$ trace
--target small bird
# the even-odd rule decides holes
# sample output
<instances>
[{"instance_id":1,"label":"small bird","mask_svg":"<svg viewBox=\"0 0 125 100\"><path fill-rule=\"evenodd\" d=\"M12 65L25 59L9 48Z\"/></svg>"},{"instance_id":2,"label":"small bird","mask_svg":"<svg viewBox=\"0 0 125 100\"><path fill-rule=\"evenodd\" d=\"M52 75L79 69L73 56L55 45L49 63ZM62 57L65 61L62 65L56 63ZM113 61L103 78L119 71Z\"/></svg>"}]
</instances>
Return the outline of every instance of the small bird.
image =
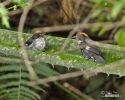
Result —
<instances>
[{"instance_id":1,"label":"small bird","mask_svg":"<svg viewBox=\"0 0 125 100\"><path fill-rule=\"evenodd\" d=\"M78 41L79 47L82 47L80 48L82 53L84 57L84 58L88 59L92 59L91 60L96 62L105 64L106 63L104 59L100 56L101 52L100 48L98 46L94 45L91 44L94 42L94 41L90 39L86 33L82 32L81 33L77 33L75 37Z\"/></svg>"},{"instance_id":2,"label":"small bird","mask_svg":"<svg viewBox=\"0 0 125 100\"><path fill-rule=\"evenodd\" d=\"M46 43L43 37L44 35L41 31L37 31L32 35L33 36L29 38L25 43L25 47L28 49L37 50L44 51L46 46Z\"/></svg>"}]
</instances>

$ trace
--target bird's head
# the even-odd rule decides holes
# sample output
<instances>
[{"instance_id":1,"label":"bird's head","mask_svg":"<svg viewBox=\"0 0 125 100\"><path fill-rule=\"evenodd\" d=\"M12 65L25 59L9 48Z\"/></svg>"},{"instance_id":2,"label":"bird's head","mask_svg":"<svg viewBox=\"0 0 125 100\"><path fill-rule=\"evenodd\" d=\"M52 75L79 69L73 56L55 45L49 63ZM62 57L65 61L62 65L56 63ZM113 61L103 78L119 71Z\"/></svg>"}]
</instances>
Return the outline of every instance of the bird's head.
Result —
<instances>
[{"instance_id":1,"label":"bird's head","mask_svg":"<svg viewBox=\"0 0 125 100\"><path fill-rule=\"evenodd\" d=\"M77 39L78 38L82 38L80 37L84 38L82 37L86 38L89 36L87 34L83 32L80 32L76 34Z\"/></svg>"},{"instance_id":2,"label":"bird's head","mask_svg":"<svg viewBox=\"0 0 125 100\"><path fill-rule=\"evenodd\" d=\"M77 38L76 39L81 41L85 41L86 38L89 38L87 34L83 32L80 32L76 34L73 38Z\"/></svg>"},{"instance_id":3,"label":"bird's head","mask_svg":"<svg viewBox=\"0 0 125 100\"><path fill-rule=\"evenodd\" d=\"M32 37L30 38L35 39L36 39L40 37L43 37L44 35L45 34L40 31L36 31L36 33L35 31Z\"/></svg>"}]
</instances>

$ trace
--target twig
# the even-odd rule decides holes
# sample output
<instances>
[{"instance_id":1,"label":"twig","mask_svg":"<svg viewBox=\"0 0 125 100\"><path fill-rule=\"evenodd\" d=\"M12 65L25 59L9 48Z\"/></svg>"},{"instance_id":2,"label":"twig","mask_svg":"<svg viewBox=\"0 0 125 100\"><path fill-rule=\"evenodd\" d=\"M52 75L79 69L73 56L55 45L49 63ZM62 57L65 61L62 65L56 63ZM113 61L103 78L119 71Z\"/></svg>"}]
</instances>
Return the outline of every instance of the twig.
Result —
<instances>
[{"instance_id":1,"label":"twig","mask_svg":"<svg viewBox=\"0 0 125 100\"><path fill-rule=\"evenodd\" d=\"M82 100L82 98L81 98L76 94L71 91L58 82L52 82L62 90L64 91L71 96L76 100Z\"/></svg>"},{"instance_id":2,"label":"twig","mask_svg":"<svg viewBox=\"0 0 125 100\"><path fill-rule=\"evenodd\" d=\"M34 71L28 58L28 56L24 46L24 43L22 35L23 30L25 21L26 19L26 17L31 7L33 2L34 2L34 0L30 0L28 6L27 4L27 8L26 6L22 14L19 22L18 31L19 32L18 35L18 39L21 47L23 59L24 59L24 62L27 67L28 70L32 77L35 77L36 75L35 71Z\"/></svg>"},{"instance_id":3,"label":"twig","mask_svg":"<svg viewBox=\"0 0 125 100\"><path fill-rule=\"evenodd\" d=\"M10 11L8 14L10 16L17 15L15 14L19 14L24 10L22 8L19 9Z\"/></svg>"},{"instance_id":4,"label":"twig","mask_svg":"<svg viewBox=\"0 0 125 100\"><path fill-rule=\"evenodd\" d=\"M49 0L38 0L35 2L34 3L31 8L35 7Z\"/></svg>"},{"instance_id":5,"label":"twig","mask_svg":"<svg viewBox=\"0 0 125 100\"><path fill-rule=\"evenodd\" d=\"M106 43L109 44L107 43L114 44L117 42L113 40L103 40L98 42L102 43Z\"/></svg>"},{"instance_id":6,"label":"twig","mask_svg":"<svg viewBox=\"0 0 125 100\"><path fill-rule=\"evenodd\" d=\"M94 5L85 1L82 0L81 4L83 5L81 6L93 7ZM79 0L75 1L77 0L73 0L73 2L77 3L79 1L81 0Z\"/></svg>"},{"instance_id":7,"label":"twig","mask_svg":"<svg viewBox=\"0 0 125 100\"><path fill-rule=\"evenodd\" d=\"M79 71L75 72L68 73L59 75L58 76L54 76L46 78L40 79L36 81L32 81L31 80L30 85L35 85L42 84L54 81L65 79L76 77L83 75L86 77L84 78L88 78L100 72L105 72L107 70L111 70L111 69L119 67L121 65L125 65L125 59L121 59L123 60L120 60L111 64L103 66L103 67L96 68L92 70Z\"/></svg>"},{"instance_id":8,"label":"twig","mask_svg":"<svg viewBox=\"0 0 125 100\"><path fill-rule=\"evenodd\" d=\"M14 10L9 12L8 15L11 16L18 14L20 14L23 10L21 7L20 9ZM32 7L29 8L31 9L46 1L48 0L37 0L37 1L33 3Z\"/></svg>"},{"instance_id":9,"label":"twig","mask_svg":"<svg viewBox=\"0 0 125 100\"><path fill-rule=\"evenodd\" d=\"M112 39L116 31L118 30L119 26L116 25L112 31L109 37L110 41Z\"/></svg>"},{"instance_id":10,"label":"twig","mask_svg":"<svg viewBox=\"0 0 125 100\"><path fill-rule=\"evenodd\" d=\"M94 99L88 96L82 92L80 91L79 90L68 83L65 82L63 85L67 88L75 93L83 98L87 100L94 100Z\"/></svg>"},{"instance_id":11,"label":"twig","mask_svg":"<svg viewBox=\"0 0 125 100\"><path fill-rule=\"evenodd\" d=\"M24 61L20 59L16 59L18 58L14 59L14 58L2 57L0 55L0 60L5 61L12 62L23 63Z\"/></svg>"},{"instance_id":12,"label":"twig","mask_svg":"<svg viewBox=\"0 0 125 100\"><path fill-rule=\"evenodd\" d=\"M4 1L2 4L5 6L9 5L12 1L13 0L7 0L9 1Z\"/></svg>"},{"instance_id":13,"label":"twig","mask_svg":"<svg viewBox=\"0 0 125 100\"><path fill-rule=\"evenodd\" d=\"M82 24L75 24L69 25L55 26L48 27L36 28L33 29L33 32L37 30L39 30L43 32L53 32L60 31L71 30L75 27L78 27L79 25L79 29L84 29L82 28L87 29L95 27L104 27L104 25L107 29L108 30L109 30L115 27L117 23L119 27L122 26L124 26L124 24L119 21L116 22L110 23L109 22L95 23L84 23L84 25Z\"/></svg>"},{"instance_id":14,"label":"twig","mask_svg":"<svg viewBox=\"0 0 125 100\"><path fill-rule=\"evenodd\" d=\"M82 1L83 0L77 0L76 3L75 7L75 11L77 16L76 17L76 24L79 24L80 18L80 14L81 16L82 12L78 10L79 7ZM82 6L81 10L83 10L85 7L86 6Z\"/></svg>"},{"instance_id":15,"label":"twig","mask_svg":"<svg viewBox=\"0 0 125 100\"><path fill-rule=\"evenodd\" d=\"M98 42L95 42L91 45L93 45L93 44L103 48L105 48L109 49L109 48L113 50L124 51L125 51L125 47L121 47L117 45L106 44Z\"/></svg>"},{"instance_id":16,"label":"twig","mask_svg":"<svg viewBox=\"0 0 125 100\"><path fill-rule=\"evenodd\" d=\"M75 72L63 74L57 76L47 77L49 78L40 79L37 81L31 81L30 84L33 85L41 84L54 81L65 79L74 77L83 75L83 72L81 71L77 71Z\"/></svg>"},{"instance_id":17,"label":"twig","mask_svg":"<svg viewBox=\"0 0 125 100\"><path fill-rule=\"evenodd\" d=\"M93 13L94 7L87 16L85 20L81 23L83 27L81 28L80 29L80 25L77 26L72 29L69 34L67 38L64 42L60 50L60 52L63 52L65 48L69 41L68 37L69 38L71 38L75 33L76 32L81 31L82 28L83 30L86 22L87 23L91 17L92 11Z\"/></svg>"}]
</instances>

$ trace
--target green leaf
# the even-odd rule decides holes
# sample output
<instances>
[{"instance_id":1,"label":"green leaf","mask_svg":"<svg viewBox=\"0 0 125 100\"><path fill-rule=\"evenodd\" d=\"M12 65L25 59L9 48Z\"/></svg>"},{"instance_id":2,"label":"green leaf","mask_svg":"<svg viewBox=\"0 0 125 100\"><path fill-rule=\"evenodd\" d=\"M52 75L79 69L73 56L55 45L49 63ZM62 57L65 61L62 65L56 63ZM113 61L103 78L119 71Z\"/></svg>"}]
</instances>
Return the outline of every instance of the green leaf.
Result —
<instances>
[{"instance_id":1,"label":"green leaf","mask_svg":"<svg viewBox=\"0 0 125 100\"><path fill-rule=\"evenodd\" d=\"M90 30L93 32L95 32L99 30L101 28L99 27L94 27Z\"/></svg>"},{"instance_id":2,"label":"green leaf","mask_svg":"<svg viewBox=\"0 0 125 100\"><path fill-rule=\"evenodd\" d=\"M99 31L100 27L94 27L90 30L93 32Z\"/></svg>"},{"instance_id":3,"label":"green leaf","mask_svg":"<svg viewBox=\"0 0 125 100\"><path fill-rule=\"evenodd\" d=\"M125 15L123 16L122 17L121 21L124 25L125 23Z\"/></svg>"},{"instance_id":4,"label":"green leaf","mask_svg":"<svg viewBox=\"0 0 125 100\"><path fill-rule=\"evenodd\" d=\"M17 94L21 95L18 97L23 98L25 99L23 100L28 100L28 98L32 98L32 100L39 100L40 98L38 94L33 91L34 89L39 90L44 92L46 91L41 88L42 87L36 86L29 86L29 81L28 81L30 77L30 75L27 70L26 66L22 64L23 65L16 64L14 65L8 65L2 66L0 67L0 71L1 73L5 73L6 74L1 74L0 79L1 83L0 84L0 90L3 90L1 91L0 92L0 99L6 98L10 98L8 99L10 100L11 97L12 100L17 98ZM34 67L35 70L39 68L35 67ZM46 86L48 85L44 84L42 85ZM48 67L47 65L44 67ZM48 71L51 72L51 70ZM53 75L52 73L51 76ZM12 81L7 81L10 80ZM44 69L43 70L44 72ZM6 89L7 88L9 89Z\"/></svg>"},{"instance_id":5,"label":"green leaf","mask_svg":"<svg viewBox=\"0 0 125 100\"><path fill-rule=\"evenodd\" d=\"M98 16L99 16L99 15L102 11L102 9L97 9L92 13L91 17L94 18Z\"/></svg>"},{"instance_id":6,"label":"green leaf","mask_svg":"<svg viewBox=\"0 0 125 100\"><path fill-rule=\"evenodd\" d=\"M112 17L115 18L117 17L124 5L125 4L121 1L117 1L114 5L111 12Z\"/></svg>"},{"instance_id":7,"label":"green leaf","mask_svg":"<svg viewBox=\"0 0 125 100\"><path fill-rule=\"evenodd\" d=\"M47 42L47 47L45 51L43 52L35 50L26 50L29 58L29 60L36 62L34 61L38 60L42 60L40 61L45 63L41 63L34 65L33 64L33 69L34 69L38 76L47 77L55 75L59 75L59 73L53 70L47 65L48 63L52 65L59 65L63 67L64 66L68 68L75 68L79 70L89 70L91 71L99 69L98 72L103 72L109 74L115 74L121 76L125 76L125 70L123 66L119 66L116 68L108 69L104 69L106 65L93 62L84 58L81 53L80 49L76 49L77 46L78 48L78 44L77 41L72 39L68 39L69 41L66 47L65 46L65 50L72 50L67 52L57 53L57 50L58 52L66 39L64 38L49 36L44 35L45 39ZM36 94L32 95L34 91L33 92L34 88L36 90L40 90L44 92L45 92L41 87L37 86L30 86L29 83L29 78L28 72L26 66L24 66L24 63L19 63L14 61L14 63L16 65L11 65L1 66L0 68L0 72L6 73L0 76L1 84L0 85L0 90L4 90L4 91L0 91L0 99L4 99L1 96L2 93L4 97L5 98L9 98L9 100L12 100L17 98L16 93L18 93L18 97L22 98L25 100L30 100L30 98L35 99L39 98L39 97L36 92ZM10 31L2 29L0 29L0 52L0 56L12 58L22 59L23 61L22 55L22 51L20 48L18 41L18 32ZM125 53L124 51L120 51L114 50L111 48L106 49L102 48L101 47L102 52L102 56L106 61L108 66L108 64L112 64L112 63L125 58ZM26 41L30 36L31 38L31 34L23 34L24 41ZM9 64L8 63L12 64L13 62L7 61L5 59L1 59L0 62ZM17 88L17 92L12 92L12 94L11 95L11 91L13 91L13 88ZM5 90L6 88L8 89L8 87L12 87L12 89L10 90ZM9 78L11 81L7 82L4 80L8 80ZM27 87L27 89L23 90L25 89L21 87ZM28 92L27 95L25 95L23 94L27 92ZM4 84L1 82L5 82L7 84ZM33 90L27 90L29 89L33 89ZM124 29L120 30L123 31L124 31ZM24 93L21 92L25 91L24 92ZM117 38L119 37L118 35Z\"/></svg>"},{"instance_id":8,"label":"green leaf","mask_svg":"<svg viewBox=\"0 0 125 100\"><path fill-rule=\"evenodd\" d=\"M105 65L88 60L83 57L81 53L80 49L74 49L79 46L78 45L77 41L72 39L69 39L69 41L65 49L66 50L72 50L67 52L56 54L54 53L57 53L59 51L62 45L66 39L64 38L55 37L51 36L47 36L45 35L44 37L47 42L47 47L45 51L45 52L38 51L34 50L27 50L27 53L30 60L33 61L42 59L41 61L45 63L48 63L53 65L57 65L64 66L68 68L76 68L80 70L91 70L97 68L103 68ZM16 32L5 30L0 29L0 41L1 43L0 48L3 48L1 49L0 50L0 54L2 54L2 56L13 58L18 58L22 59L21 52L17 37L17 32ZM107 64L109 64L115 62L124 58L125 58L125 53L122 51L112 50L112 48L107 49L101 48L102 52L102 57L106 60ZM108 71L108 73L113 74L115 74L114 73L121 76L122 75L124 76L125 74L123 73L116 73L114 71L110 70L110 73L109 70L105 70L100 72L105 72L106 73ZM42 71L41 76L42 74L46 76L50 76L51 74L56 75L55 71L54 73L46 74L46 71L50 69L45 69L43 66L43 73ZM31 38L31 34L23 34L24 40L25 42L30 36Z\"/></svg>"},{"instance_id":9,"label":"green leaf","mask_svg":"<svg viewBox=\"0 0 125 100\"><path fill-rule=\"evenodd\" d=\"M103 35L107 28L106 27L102 27L98 34L99 36Z\"/></svg>"},{"instance_id":10,"label":"green leaf","mask_svg":"<svg viewBox=\"0 0 125 100\"><path fill-rule=\"evenodd\" d=\"M115 41L117 41L118 45L123 46L125 46L125 28L122 28L118 30L114 36Z\"/></svg>"},{"instance_id":11,"label":"green leaf","mask_svg":"<svg viewBox=\"0 0 125 100\"><path fill-rule=\"evenodd\" d=\"M0 17L2 20L2 25L4 25L8 28L10 28L9 21L9 17L7 16L8 12L8 10L1 2L0 5Z\"/></svg>"},{"instance_id":12,"label":"green leaf","mask_svg":"<svg viewBox=\"0 0 125 100\"><path fill-rule=\"evenodd\" d=\"M17 5L14 5L13 8L13 10L16 10L17 9Z\"/></svg>"},{"instance_id":13,"label":"green leaf","mask_svg":"<svg viewBox=\"0 0 125 100\"><path fill-rule=\"evenodd\" d=\"M2 24L6 26L8 28L10 28L9 21L9 17L8 16L4 16L2 19Z\"/></svg>"},{"instance_id":14,"label":"green leaf","mask_svg":"<svg viewBox=\"0 0 125 100\"><path fill-rule=\"evenodd\" d=\"M108 21L111 21L112 19L111 13L107 13L106 18Z\"/></svg>"}]
</instances>

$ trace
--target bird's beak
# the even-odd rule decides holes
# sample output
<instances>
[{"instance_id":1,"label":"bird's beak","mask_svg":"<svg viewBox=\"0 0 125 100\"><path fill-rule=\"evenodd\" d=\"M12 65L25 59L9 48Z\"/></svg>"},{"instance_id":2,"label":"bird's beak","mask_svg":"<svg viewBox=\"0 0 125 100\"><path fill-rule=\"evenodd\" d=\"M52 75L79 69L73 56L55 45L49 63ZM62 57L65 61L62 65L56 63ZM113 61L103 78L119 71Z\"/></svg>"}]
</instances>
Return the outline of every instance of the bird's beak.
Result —
<instances>
[{"instance_id":1,"label":"bird's beak","mask_svg":"<svg viewBox=\"0 0 125 100\"><path fill-rule=\"evenodd\" d=\"M72 36L72 39L76 39L78 37L76 36Z\"/></svg>"}]
</instances>

